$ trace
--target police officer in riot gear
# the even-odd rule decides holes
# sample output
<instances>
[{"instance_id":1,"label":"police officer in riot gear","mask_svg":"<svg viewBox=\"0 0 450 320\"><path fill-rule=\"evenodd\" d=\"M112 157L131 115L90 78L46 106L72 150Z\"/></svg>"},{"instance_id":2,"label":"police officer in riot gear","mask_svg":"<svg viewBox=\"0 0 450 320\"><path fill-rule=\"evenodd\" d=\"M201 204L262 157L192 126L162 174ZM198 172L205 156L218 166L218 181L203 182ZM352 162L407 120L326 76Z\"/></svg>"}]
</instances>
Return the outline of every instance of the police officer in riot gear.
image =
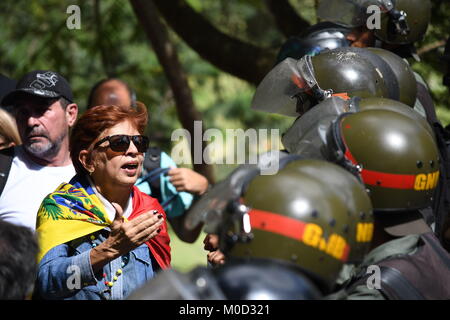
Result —
<instances>
[{"instance_id":1,"label":"police officer in riot gear","mask_svg":"<svg viewBox=\"0 0 450 320\"><path fill-rule=\"evenodd\" d=\"M348 1L338 0L321 0L318 10L319 18L336 23L352 30L346 36L351 46L360 47L380 47L391 51L403 58L413 57L418 61L420 60L416 53L414 43L422 39L426 33L431 17L431 0L352 0ZM437 189L432 209L424 210L422 212L430 222L436 220L436 232L442 243L446 244L447 249L450 250L450 244L446 243L445 234L444 220L450 220L449 214L450 210L450 154L447 146L450 136L442 126L437 116L429 88L425 81L418 73L414 72L417 89L417 97L414 109L426 117L434 131L441 156L440 182ZM377 13L373 8L379 8L381 23L379 27L373 28L369 26L370 16Z\"/></svg>"},{"instance_id":2,"label":"police officer in riot gear","mask_svg":"<svg viewBox=\"0 0 450 320\"><path fill-rule=\"evenodd\" d=\"M340 48L311 57L307 55L298 60L287 58L280 63L269 72L258 86L252 101L252 108L257 110L293 116L302 115L318 103L334 95L339 95L345 99L349 96L358 95L363 97L380 96L388 96L388 89L381 73L376 71L371 61L365 57L353 52L351 48ZM333 77L328 76L333 73Z\"/></svg>"},{"instance_id":3,"label":"police officer in riot gear","mask_svg":"<svg viewBox=\"0 0 450 320\"><path fill-rule=\"evenodd\" d=\"M373 228L372 204L363 186L357 178L332 163L316 160L306 160L293 156L282 155L280 159L280 171L274 175L264 175L254 166L242 166L233 172L227 179L213 187L194 207L190 214L187 227L193 227L203 220L208 231L220 234L220 248L228 256L225 264L214 269L197 268L186 274L173 271L162 272L142 289L136 292L130 299L145 299L150 298L171 299L317 299L330 292L344 263L348 261L360 262L369 249Z\"/></svg>"},{"instance_id":4,"label":"police officer in riot gear","mask_svg":"<svg viewBox=\"0 0 450 320\"><path fill-rule=\"evenodd\" d=\"M376 237L371 251L362 264L355 268L347 268L346 273L340 275L339 283L343 283L343 289L331 298L368 298L373 299L424 298L449 299L448 289L441 284L450 281L448 273L449 258L417 210L431 207L439 179L439 172L441 159L436 143L433 130L425 119L406 105L389 99L373 97L363 99L354 96L345 101L331 95L303 113L283 137L283 143L291 153L302 154L330 160L340 164L364 181L374 204ZM272 91L286 96L280 100L284 110L288 109L303 110L297 105L305 102L288 90L289 79L302 83L311 83L322 89L319 81L309 82L309 77L304 77L305 81L299 81L294 78L303 76L303 69L291 63L296 68L289 68L290 72L269 73L258 88L255 97L260 88L268 87L269 80L275 74L279 79ZM383 285L380 290L372 290L365 286L365 275L369 265L376 265L382 269L381 278ZM420 265L420 261L433 261L433 271L431 275L442 274L444 281L438 283L433 277L421 278L420 274L428 265ZM398 282L407 283L416 288L415 295L408 295L412 290L401 291ZM255 99L263 109L268 109L261 100ZM411 271L411 267L417 265L422 269ZM301 92L317 90L312 86ZM385 265L380 260L387 260L390 265Z\"/></svg>"},{"instance_id":5,"label":"police officer in riot gear","mask_svg":"<svg viewBox=\"0 0 450 320\"><path fill-rule=\"evenodd\" d=\"M439 178L439 167L440 157L434 138L433 131L426 120L409 107L397 101L382 98L352 99L349 103L352 107L348 113L330 98L324 101L297 119L298 136L293 136L289 145L285 134L283 143L291 147L290 153L315 155L337 163L361 178L365 183L375 210L375 234L372 249L362 264L355 267L348 266L337 281L343 285L343 289L328 298L332 299L450 299L447 283L450 279L449 269L450 263L449 256L441 246L431 230L425 222L419 210L431 206ZM374 266L379 266L382 286L376 290L367 286L368 277L372 274L367 274L368 269ZM404 290L398 282L405 283L410 287L417 288Z\"/></svg>"},{"instance_id":6,"label":"police officer in riot gear","mask_svg":"<svg viewBox=\"0 0 450 320\"><path fill-rule=\"evenodd\" d=\"M283 44L277 57L277 63L288 57L299 59L305 54L316 55L322 50L348 46L365 48L366 47L380 47L391 51L404 58L414 57L418 61L420 60L416 53L414 42L420 41L426 33L431 16L431 2L426 0L320 0L317 15L322 21L310 27L298 37L292 37Z\"/></svg>"},{"instance_id":7,"label":"police officer in riot gear","mask_svg":"<svg viewBox=\"0 0 450 320\"><path fill-rule=\"evenodd\" d=\"M450 255L446 252L424 220L419 210L431 206L438 182L440 155L430 127L426 122L417 123L415 112L408 108L378 108L370 105L355 113L344 113L335 120L327 131L326 155L329 160L339 164L351 172L361 177L367 188L374 208L375 225L372 249L361 264L350 273L341 290L328 297L332 299L450 299ZM378 269L382 286L376 287L366 285L374 267Z\"/></svg>"},{"instance_id":8,"label":"police officer in riot gear","mask_svg":"<svg viewBox=\"0 0 450 320\"><path fill-rule=\"evenodd\" d=\"M318 55L312 57L307 55L298 60L287 58L274 67L264 78L258 86L252 101L252 109L292 116L302 115L320 102L332 96L338 96L345 100L357 95L362 98L373 97L383 97L401 101L413 105L413 98L416 94L416 88L413 80L413 72L407 63L382 49L372 50L346 47L325 51ZM390 66L397 65L396 69Z\"/></svg>"},{"instance_id":9,"label":"police officer in riot gear","mask_svg":"<svg viewBox=\"0 0 450 320\"><path fill-rule=\"evenodd\" d=\"M422 39L426 32L431 18L431 2L428 0L353 0L349 1L339 0L320 0L317 14L319 18L325 21L330 21L348 28L352 28L351 32L347 34L347 38L353 46L365 47L382 47L400 55L405 58L415 54L414 43ZM378 19L377 15L380 16L380 25L377 25Z\"/></svg>"},{"instance_id":10,"label":"police officer in riot gear","mask_svg":"<svg viewBox=\"0 0 450 320\"><path fill-rule=\"evenodd\" d=\"M407 62L388 51L378 48L347 48L325 51L313 57L305 56L298 60L288 58L278 64L273 70L269 72L257 88L252 104L254 109L294 116L300 116L308 114L308 118L321 119L321 125L317 128L323 132L333 117L343 112L355 110L355 104L350 101L346 103L337 99L329 100L330 97L340 97L346 99L357 96L362 98L375 97L384 97L400 101L414 107L419 114L425 116L427 112L419 108L412 97L416 96L417 90L413 73ZM439 123L431 122L435 137L441 155L439 185L435 192L433 207L421 210L428 223L433 226L436 234L443 244L445 241L446 221L448 217L450 196L449 192L447 175L450 167L447 146L444 138L445 132ZM283 144L289 152L314 157L318 149L313 146L324 142L323 135L315 134L316 127L310 125L318 122L299 118L283 137ZM313 111L318 105L323 109Z\"/></svg>"},{"instance_id":11,"label":"police officer in riot gear","mask_svg":"<svg viewBox=\"0 0 450 320\"><path fill-rule=\"evenodd\" d=\"M420 60L416 53L414 43L422 39L426 32L431 16L431 2L426 0L320 0L317 16L324 21L309 28L301 38L296 40L289 39L282 47L278 56L277 63L288 57L299 59L306 54L315 55L324 50L350 46L363 48L372 47L384 48L404 58L413 56L416 60ZM426 116L432 125L439 122L437 118L433 102L427 84L419 74L415 73L417 95L415 109ZM371 25L378 20L373 18L377 13L380 17L380 25Z\"/></svg>"},{"instance_id":12,"label":"police officer in riot gear","mask_svg":"<svg viewBox=\"0 0 450 320\"><path fill-rule=\"evenodd\" d=\"M423 39L428 27L431 17L431 0L353 0L349 1L337 0L321 0L317 13L318 17L352 29L345 38L350 42L350 46L359 47L378 47L391 51L403 58L414 57L417 61L421 61L416 53L414 43ZM428 86L423 78L415 72L417 90L416 111L425 110L426 116L431 125L439 124L434 105ZM381 17L380 27L376 26L370 27L370 16L379 13ZM379 8L378 12L367 10L370 6Z\"/></svg>"}]
</instances>

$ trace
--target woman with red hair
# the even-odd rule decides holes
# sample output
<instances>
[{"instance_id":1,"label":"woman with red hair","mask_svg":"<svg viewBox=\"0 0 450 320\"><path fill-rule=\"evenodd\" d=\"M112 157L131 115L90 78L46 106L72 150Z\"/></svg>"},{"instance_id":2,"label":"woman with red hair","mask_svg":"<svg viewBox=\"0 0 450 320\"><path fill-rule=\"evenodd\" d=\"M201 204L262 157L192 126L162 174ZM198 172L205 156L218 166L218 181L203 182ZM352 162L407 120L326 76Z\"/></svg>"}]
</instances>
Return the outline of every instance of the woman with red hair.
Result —
<instances>
[{"instance_id":1,"label":"woman with red hair","mask_svg":"<svg viewBox=\"0 0 450 320\"><path fill-rule=\"evenodd\" d=\"M170 267L170 241L167 231L166 216L158 201L141 192L134 185L142 169L144 154L148 147L148 138L143 135L148 118L146 107L139 102L137 108L118 106L97 106L86 111L74 126L70 140L70 150L72 161L77 173L69 183L63 183L44 199L38 213L37 223L40 245L38 276L35 294L43 299L124 299L133 291L152 278L157 270Z\"/></svg>"}]
</instances>

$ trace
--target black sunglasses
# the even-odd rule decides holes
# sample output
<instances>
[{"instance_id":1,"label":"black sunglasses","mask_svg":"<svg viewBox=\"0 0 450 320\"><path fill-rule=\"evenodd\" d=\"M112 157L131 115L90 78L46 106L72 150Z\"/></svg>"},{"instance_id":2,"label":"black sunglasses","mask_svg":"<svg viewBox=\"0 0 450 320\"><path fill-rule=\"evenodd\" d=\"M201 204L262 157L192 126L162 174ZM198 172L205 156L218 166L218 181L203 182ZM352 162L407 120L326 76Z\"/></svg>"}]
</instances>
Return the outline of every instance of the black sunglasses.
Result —
<instances>
[{"instance_id":1,"label":"black sunglasses","mask_svg":"<svg viewBox=\"0 0 450 320\"><path fill-rule=\"evenodd\" d=\"M109 140L109 146L112 151L119 152L124 152L128 150L131 140L133 142L139 152L144 153L148 149L149 145L149 138L145 136L141 135L130 136L128 135L111 135L113 136L108 136L104 138L99 141L94 145L94 149L104 142Z\"/></svg>"}]
</instances>

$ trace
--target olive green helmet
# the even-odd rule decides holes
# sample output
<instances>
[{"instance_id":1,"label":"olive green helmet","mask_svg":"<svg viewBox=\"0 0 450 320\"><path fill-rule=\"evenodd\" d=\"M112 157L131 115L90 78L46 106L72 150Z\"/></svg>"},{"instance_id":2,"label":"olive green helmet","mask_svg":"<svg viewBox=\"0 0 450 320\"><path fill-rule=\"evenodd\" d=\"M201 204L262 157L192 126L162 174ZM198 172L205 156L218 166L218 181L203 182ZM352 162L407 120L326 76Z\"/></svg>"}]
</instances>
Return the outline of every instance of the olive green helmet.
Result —
<instances>
[{"instance_id":1,"label":"olive green helmet","mask_svg":"<svg viewBox=\"0 0 450 320\"><path fill-rule=\"evenodd\" d=\"M387 63L394 74L395 83L391 85L398 87L398 99L391 98L391 99L398 100L403 103L411 107L414 107L416 101L417 93L417 83L415 78L414 73L408 62L396 54L390 51L379 48L367 48L370 52L374 53L384 60L383 61Z\"/></svg>"},{"instance_id":2,"label":"olive green helmet","mask_svg":"<svg viewBox=\"0 0 450 320\"><path fill-rule=\"evenodd\" d=\"M335 96L345 99L356 96L363 98L372 97L382 97L397 100L402 99L406 102L410 103L409 99L415 99L416 93L409 82L401 82L406 79L410 81L411 70L405 67L404 60L400 66L390 67L397 62L389 53L382 53L360 48L344 47L331 50L323 51L318 55L312 57L307 55L298 60L287 58L270 71L258 86L252 101L252 108L262 111L271 112L292 116L302 115L314 106L326 99Z\"/></svg>"},{"instance_id":3,"label":"olive green helmet","mask_svg":"<svg viewBox=\"0 0 450 320\"><path fill-rule=\"evenodd\" d=\"M309 276L325 293L333 286L344 263L350 260L360 260L367 253L373 230L373 219L371 203L363 185L359 180L335 164L320 160L298 160L289 163L275 175L258 175L249 182L241 198L241 206L246 205L252 236L245 241L237 241L236 235L239 233L232 223L223 223L220 238L221 249L229 259L266 258L290 265Z\"/></svg>"},{"instance_id":4,"label":"olive green helmet","mask_svg":"<svg viewBox=\"0 0 450 320\"><path fill-rule=\"evenodd\" d=\"M422 40L422 39L426 32L431 19L431 0L392 0L394 4L393 15L387 14L382 15L381 22L381 29L375 31L375 35L384 42L391 44L410 44ZM398 28L396 25L397 21L395 15L400 15L400 25L404 23L406 28L404 33L401 31L403 27ZM405 22L401 22L402 17Z\"/></svg>"},{"instance_id":5,"label":"olive green helmet","mask_svg":"<svg viewBox=\"0 0 450 320\"><path fill-rule=\"evenodd\" d=\"M417 85L413 70L409 66L408 62L391 52L380 48L357 48L352 47L348 48L335 49L336 52L355 53L367 59L373 67L375 72L382 77L386 91L379 91L374 94L363 91L360 95L353 87L357 88L357 81L353 82L348 81L354 79L348 68L339 68L339 72L343 73L343 76L337 78L331 77L318 77L328 79L328 83L323 80L319 82L330 86L334 90L340 86L344 86L337 92L344 92L345 89L350 92L350 96L359 96L360 98L373 97L382 97L400 101L412 107L415 105L417 93ZM327 65L324 61L318 65ZM368 83L363 81L360 85L365 85ZM327 68L324 68L325 75Z\"/></svg>"},{"instance_id":6,"label":"olive green helmet","mask_svg":"<svg viewBox=\"0 0 450 320\"><path fill-rule=\"evenodd\" d=\"M365 49L346 47L329 50L311 58L315 77L321 88L326 89L332 89L333 93L337 94L344 93L348 96L358 96L362 98L371 97L390 97L389 87L385 81L393 77L392 71L387 64L376 55Z\"/></svg>"},{"instance_id":7,"label":"olive green helmet","mask_svg":"<svg viewBox=\"0 0 450 320\"><path fill-rule=\"evenodd\" d=\"M345 101L337 97L332 97L321 102L302 116L297 118L292 125L282 136L282 142L284 147L290 154L294 154L316 159L324 159L323 149L326 147L326 133L334 120L340 115L344 113L355 112L362 110L375 109L384 109L399 112L415 121L417 123L421 125L434 136L432 129L428 123L426 118L417 112L411 112L412 108L398 101L382 98L374 97L363 99L354 96L351 100Z\"/></svg>"},{"instance_id":8,"label":"olive green helmet","mask_svg":"<svg viewBox=\"0 0 450 320\"><path fill-rule=\"evenodd\" d=\"M343 166L348 170L361 177L367 188L375 211L408 211L431 206L434 192L438 184L440 159L438 149L431 129L426 121L417 121L417 116L412 109L405 106L401 109L394 106L395 102L390 107L378 108L367 106L362 108L359 112L343 114L330 126L327 135L326 151L328 159Z\"/></svg>"},{"instance_id":9,"label":"olive green helmet","mask_svg":"<svg viewBox=\"0 0 450 320\"><path fill-rule=\"evenodd\" d=\"M400 113L405 116L410 118L430 133L430 135L434 136L434 133L426 118L421 115L409 106L397 101L389 99L381 98L371 98L361 99L357 97L352 100L352 110L355 111L367 110L378 109L388 110Z\"/></svg>"},{"instance_id":10,"label":"olive green helmet","mask_svg":"<svg viewBox=\"0 0 450 320\"><path fill-rule=\"evenodd\" d=\"M376 37L382 41L387 43L400 45L411 44L422 39L425 34L431 18L431 0L320 0L317 14L320 19L333 22L348 27L356 27L365 26L369 29L373 29ZM380 26L368 25L373 21L372 17L379 12L380 14ZM379 7L379 10L372 10L373 6Z\"/></svg>"}]
</instances>

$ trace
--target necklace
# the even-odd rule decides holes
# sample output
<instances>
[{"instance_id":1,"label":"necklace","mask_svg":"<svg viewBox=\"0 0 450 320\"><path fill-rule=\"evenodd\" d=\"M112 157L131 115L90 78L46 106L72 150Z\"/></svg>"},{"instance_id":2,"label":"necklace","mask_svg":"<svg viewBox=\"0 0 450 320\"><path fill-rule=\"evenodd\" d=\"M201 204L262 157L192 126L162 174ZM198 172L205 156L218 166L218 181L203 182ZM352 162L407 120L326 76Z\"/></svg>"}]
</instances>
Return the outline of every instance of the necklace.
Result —
<instances>
[{"instance_id":1,"label":"necklace","mask_svg":"<svg viewBox=\"0 0 450 320\"><path fill-rule=\"evenodd\" d=\"M113 287L115 282L117 281L119 276L122 275L123 271L121 268L117 269L115 273L111 273L112 277L110 282L106 279L107 275L106 273L103 273L102 276L105 280L104 282L109 288ZM97 238L93 235L90 236L91 244L91 245L93 248L97 246L98 245L94 242L96 239ZM125 265L125 263L123 260L121 265L122 269Z\"/></svg>"}]
</instances>

